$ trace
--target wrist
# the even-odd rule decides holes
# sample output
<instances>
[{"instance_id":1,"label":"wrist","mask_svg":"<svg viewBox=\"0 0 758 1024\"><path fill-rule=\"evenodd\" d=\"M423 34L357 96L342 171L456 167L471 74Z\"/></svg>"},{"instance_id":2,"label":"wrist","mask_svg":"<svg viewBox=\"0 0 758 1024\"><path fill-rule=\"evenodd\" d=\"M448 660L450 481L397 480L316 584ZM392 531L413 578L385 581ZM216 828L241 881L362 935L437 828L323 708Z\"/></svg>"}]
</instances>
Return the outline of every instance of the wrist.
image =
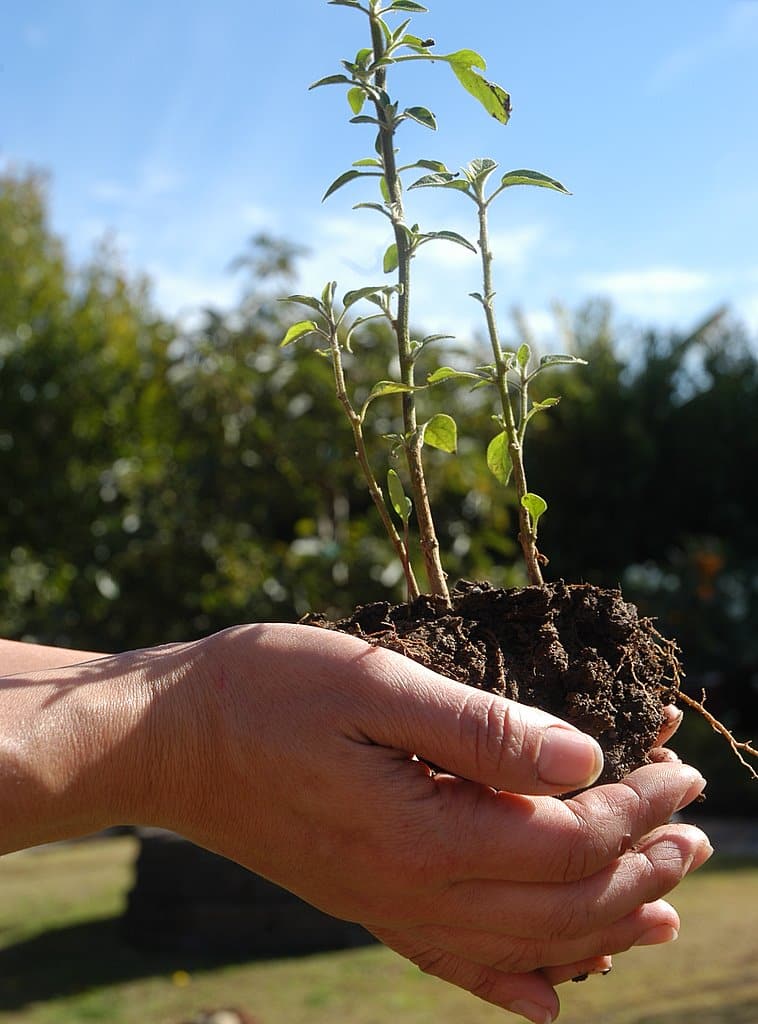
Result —
<instances>
[{"instance_id":1,"label":"wrist","mask_svg":"<svg viewBox=\"0 0 758 1024\"><path fill-rule=\"evenodd\" d=\"M9 677L0 682L0 818L4 823L0 852L86 834L116 824L163 824L171 792L185 737L191 738L188 683L197 672L200 652L196 644L182 644L100 658L96 661Z\"/></svg>"}]
</instances>

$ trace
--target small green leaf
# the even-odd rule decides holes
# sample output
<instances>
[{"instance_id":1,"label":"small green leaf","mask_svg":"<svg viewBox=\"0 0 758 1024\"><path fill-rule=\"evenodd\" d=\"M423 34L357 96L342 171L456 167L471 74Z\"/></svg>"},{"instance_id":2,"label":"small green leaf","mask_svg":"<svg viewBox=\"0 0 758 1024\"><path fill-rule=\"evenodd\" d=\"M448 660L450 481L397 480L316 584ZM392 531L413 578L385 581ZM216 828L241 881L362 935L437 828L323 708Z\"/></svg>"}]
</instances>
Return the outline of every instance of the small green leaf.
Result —
<instances>
[{"instance_id":1,"label":"small green leaf","mask_svg":"<svg viewBox=\"0 0 758 1024\"><path fill-rule=\"evenodd\" d=\"M327 76L315 82L309 86L309 91L323 86L335 84L351 84L351 79L344 75L340 74Z\"/></svg>"},{"instance_id":2,"label":"small green leaf","mask_svg":"<svg viewBox=\"0 0 758 1024\"><path fill-rule=\"evenodd\" d=\"M486 454L487 466L500 483L507 485L510 479L512 471L512 461L509 449L507 432L503 431L495 436L489 443Z\"/></svg>"},{"instance_id":3,"label":"small green leaf","mask_svg":"<svg viewBox=\"0 0 758 1024\"><path fill-rule=\"evenodd\" d=\"M383 269L385 273L390 273L397 269L399 262L398 248L396 243L392 243L385 252L383 260Z\"/></svg>"},{"instance_id":4,"label":"small green leaf","mask_svg":"<svg viewBox=\"0 0 758 1024\"><path fill-rule=\"evenodd\" d=\"M434 114L425 107L417 106L405 108L404 113L407 117L432 130L437 130L437 123Z\"/></svg>"},{"instance_id":5,"label":"small green leaf","mask_svg":"<svg viewBox=\"0 0 758 1024\"><path fill-rule=\"evenodd\" d=\"M329 187L322 198L322 202L346 184L362 176L361 172L354 170L350 170L339 176Z\"/></svg>"},{"instance_id":6,"label":"small green leaf","mask_svg":"<svg viewBox=\"0 0 758 1024\"><path fill-rule=\"evenodd\" d=\"M412 509L412 503L405 493L402 483L398 475L394 469L389 469L387 477L387 485L391 503L394 510L405 526L407 526Z\"/></svg>"},{"instance_id":7,"label":"small green leaf","mask_svg":"<svg viewBox=\"0 0 758 1024\"><path fill-rule=\"evenodd\" d=\"M468 191L469 183L461 178L458 174L449 172L443 172L426 175L419 179L407 188L408 190L416 188L430 187L449 188L453 188L464 191Z\"/></svg>"},{"instance_id":8,"label":"small green leaf","mask_svg":"<svg viewBox=\"0 0 758 1024\"><path fill-rule=\"evenodd\" d=\"M363 47L357 53L354 62L355 65L361 67L365 67L373 56L373 49L369 47Z\"/></svg>"},{"instance_id":9,"label":"small green leaf","mask_svg":"<svg viewBox=\"0 0 758 1024\"><path fill-rule=\"evenodd\" d=\"M519 348L516 354L517 363L522 369L526 369L529 363L531 356L531 350L528 344L524 343Z\"/></svg>"},{"instance_id":10,"label":"small green leaf","mask_svg":"<svg viewBox=\"0 0 758 1024\"><path fill-rule=\"evenodd\" d=\"M324 306L319 300L312 296L294 294L278 300L284 302L290 302L304 305L315 310L315 311L324 315Z\"/></svg>"},{"instance_id":11,"label":"small green leaf","mask_svg":"<svg viewBox=\"0 0 758 1024\"><path fill-rule=\"evenodd\" d=\"M482 379L476 374L465 371L460 371L448 366L443 366L432 372L427 379L427 383L431 385L437 384L447 380L454 380L472 379L476 381Z\"/></svg>"},{"instance_id":12,"label":"small green leaf","mask_svg":"<svg viewBox=\"0 0 758 1024\"><path fill-rule=\"evenodd\" d=\"M349 90L347 94L347 98L351 109L355 115L360 114L366 99L366 93L361 87L354 87Z\"/></svg>"},{"instance_id":13,"label":"small green leaf","mask_svg":"<svg viewBox=\"0 0 758 1024\"><path fill-rule=\"evenodd\" d=\"M393 215L385 207L378 203L363 202L354 205L353 210L364 209L368 209L376 211L391 220Z\"/></svg>"},{"instance_id":14,"label":"small green leaf","mask_svg":"<svg viewBox=\"0 0 758 1024\"><path fill-rule=\"evenodd\" d=\"M420 159L414 164L409 166L422 168L443 174L449 173L448 169L443 162L424 159Z\"/></svg>"},{"instance_id":15,"label":"small green leaf","mask_svg":"<svg viewBox=\"0 0 758 1024\"><path fill-rule=\"evenodd\" d=\"M381 294L389 294L393 289L381 285L377 286L369 286L353 290L346 292L343 298L343 307L347 309L362 299L370 299Z\"/></svg>"},{"instance_id":16,"label":"small green leaf","mask_svg":"<svg viewBox=\"0 0 758 1024\"><path fill-rule=\"evenodd\" d=\"M371 124L379 127L380 123L377 118L366 115L359 115L350 119L350 124Z\"/></svg>"},{"instance_id":17,"label":"small green leaf","mask_svg":"<svg viewBox=\"0 0 758 1024\"><path fill-rule=\"evenodd\" d=\"M295 342L299 339L304 336L318 331L318 326L314 321L307 320L296 323L289 328L279 346L284 347Z\"/></svg>"},{"instance_id":18,"label":"small green leaf","mask_svg":"<svg viewBox=\"0 0 758 1024\"><path fill-rule=\"evenodd\" d=\"M451 231L444 230L426 233L421 236L422 244L426 241L435 240L445 240L453 242L462 246L472 252L476 254L478 251L474 244L458 233Z\"/></svg>"},{"instance_id":19,"label":"small green leaf","mask_svg":"<svg viewBox=\"0 0 758 1024\"><path fill-rule=\"evenodd\" d=\"M479 182L483 184L497 168L498 164L493 160L489 158L474 159L466 169L466 173L470 180Z\"/></svg>"},{"instance_id":20,"label":"small green leaf","mask_svg":"<svg viewBox=\"0 0 758 1024\"><path fill-rule=\"evenodd\" d=\"M411 392L415 389L409 385L396 381L380 381L373 386L365 404L379 397L383 397L387 395L398 394Z\"/></svg>"},{"instance_id":21,"label":"small green leaf","mask_svg":"<svg viewBox=\"0 0 758 1024\"><path fill-rule=\"evenodd\" d=\"M529 514L532 532L536 538L537 535L537 526L540 518L548 507L546 501L538 495L533 493L528 493L522 496L521 502L522 506L526 509Z\"/></svg>"},{"instance_id":22,"label":"small green leaf","mask_svg":"<svg viewBox=\"0 0 758 1024\"><path fill-rule=\"evenodd\" d=\"M360 3L356 0L326 0L329 5L345 6L365 10Z\"/></svg>"},{"instance_id":23,"label":"small green leaf","mask_svg":"<svg viewBox=\"0 0 758 1024\"><path fill-rule=\"evenodd\" d=\"M539 411L556 406L561 401L560 397L551 397L538 401L534 401L532 404L532 408Z\"/></svg>"},{"instance_id":24,"label":"small green leaf","mask_svg":"<svg viewBox=\"0 0 758 1024\"><path fill-rule=\"evenodd\" d=\"M354 162L352 167L374 167L380 169L383 167L381 161L376 158L369 157Z\"/></svg>"},{"instance_id":25,"label":"small green leaf","mask_svg":"<svg viewBox=\"0 0 758 1024\"><path fill-rule=\"evenodd\" d=\"M426 13L428 9L413 0L394 0L386 10L411 12L414 13Z\"/></svg>"},{"instance_id":26,"label":"small green leaf","mask_svg":"<svg viewBox=\"0 0 758 1024\"><path fill-rule=\"evenodd\" d=\"M587 365L587 361L581 358L565 354L553 354L544 356L540 360L540 369L553 365Z\"/></svg>"},{"instance_id":27,"label":"small green leaf","mask_svg":"<svg viewBox=\"0 0 758 1024\"><path fill-rule=\"evenodd\" d=\"M569 195L571 194L560 182L541 173L532 170L524 169L518 169L506 173L501 180L501 186L504 188L519 185L528 185L552 189L563 193Z\"/></svg>"},{"instance_id":28,"label":"small green leaf","mask_svg":"<svg viewBox=\"0 0 758 1024\"><path fill-rule=\"evenodd\" d=\"M457 429L456 424L452 417L442 412L433 416L422 428L422 437L423 443L447 453L455 453L457 449Z\"/></svg>"},{"instance_id":29,"label":"small green leaf","mask_svg":"<svg viewBox=\"0 0 758 1024\"><path fill-rule=\"evenodd\" d=\"M486 70L486 63L479 53L471 50L462 50L436 58L446 60L463 87L480 102L491 115L502 124L507 124L510 118L511 106L509 94L499 86L490 82L479 74L479 70Z\"/></svg>"},{"instance_id":30,"label":"small green leaf","mask_svg":"<svg viewBox=\"0 0 758 1024\"><path fill-rule=\"evenodd\" d=\"M386 180L386 178L383 174L380 179L380 191L384 200L388 205L392 202L389 187Z\"/></svg>"},{"instance_id":31,"label":"small green leaf","mask_svg":"<svg viewBox=\"0 0 758 1024\"><path fill-rule=\"evenodd\" d=\"M329 281L325 286L322 292L322 299L321 299L324 309L330 309L332 305L337 285L337 281Z\"/></svg>"}]
</instances>

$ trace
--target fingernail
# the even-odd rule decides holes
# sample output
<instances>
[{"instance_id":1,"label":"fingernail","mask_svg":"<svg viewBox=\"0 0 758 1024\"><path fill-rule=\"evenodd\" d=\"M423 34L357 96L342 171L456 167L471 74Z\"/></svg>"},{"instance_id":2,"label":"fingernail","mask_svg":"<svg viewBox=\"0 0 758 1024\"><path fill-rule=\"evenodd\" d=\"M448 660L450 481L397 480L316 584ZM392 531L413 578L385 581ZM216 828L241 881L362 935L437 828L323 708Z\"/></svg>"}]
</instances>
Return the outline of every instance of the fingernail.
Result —
<instances>
[{"instance_id":1,"label":"fingernail","mask_svg":"<svg viewBox=\"0 0 758 1024\"><path fill-rule=\"evenodd\" d=\"M679 933L673 926L667 925L660 925L650 929L644 933L635 941L634 946L641 946L662 944L674 941L678 939Z\"/></svg>"},{"instance_id":2,"label":"fingernail","mask_svg":"<svg viewBox=\"0 0 758 1024\"><path fill-rule=\"evenodd\" d=\"M538 774L540 779L547 784L578 788L589 785L597 779L603 769L603 755L599 744L592 738L570 727L564 726L550 726L543 735L538 758Z\"/></svg>"},{"instance_id":3,"label":"fingernail","mask_svg":"<svg viewBox=\"0 0 758 1024\"><path fill-rule=\"evenodd\" d=\"M512 1012L520 1015L531 1021L535 1024L553 1024L554 1018L551 1012L543 1006L529 1001L519 1000L509 1005L508 1009Z\"/></svg>"},{"instance_id":4,"label":"fingernail","mask_svg":"<svg viewBox=\"0 0 758 1024\"><path fill-rule=\"evenodd\" d=\"M678 811L687 806L700 796L704 790L707 784L705 778L695 769L690 766L685 766L684 775L691 780L687 790L676 809Z\"/></svg>"}]
</instances>

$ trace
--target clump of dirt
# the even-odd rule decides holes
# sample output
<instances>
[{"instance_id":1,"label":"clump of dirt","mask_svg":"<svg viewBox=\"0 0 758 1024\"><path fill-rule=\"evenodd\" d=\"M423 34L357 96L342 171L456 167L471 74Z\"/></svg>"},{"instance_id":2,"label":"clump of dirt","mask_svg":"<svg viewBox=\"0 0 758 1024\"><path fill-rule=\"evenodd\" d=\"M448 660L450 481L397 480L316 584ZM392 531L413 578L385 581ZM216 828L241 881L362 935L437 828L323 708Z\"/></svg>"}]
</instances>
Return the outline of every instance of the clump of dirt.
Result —
<instances>
[{"instance_id":1,"label":"clump of dirt","mask_svg":"<svg viewBox=\"0 0 758 1024\"><path fill-rule=\"evenodd\" d=\"M422 596L409 604L372 603L357 609L352 615L333 624L316 614L305 621L362 637L372 643L395 650L425 666L458 681L543 709L597 738L605 754L605 769L597 784L616 781L647 762L663 722L663 708L677 697L681 672L676 644L660 636L650 619L640 618L634 605L625 602L620 591L589 586L560 583L505 590L482 583L459 582L452 595L452 608L436 597Z\"/></svg>"}]
</instances>

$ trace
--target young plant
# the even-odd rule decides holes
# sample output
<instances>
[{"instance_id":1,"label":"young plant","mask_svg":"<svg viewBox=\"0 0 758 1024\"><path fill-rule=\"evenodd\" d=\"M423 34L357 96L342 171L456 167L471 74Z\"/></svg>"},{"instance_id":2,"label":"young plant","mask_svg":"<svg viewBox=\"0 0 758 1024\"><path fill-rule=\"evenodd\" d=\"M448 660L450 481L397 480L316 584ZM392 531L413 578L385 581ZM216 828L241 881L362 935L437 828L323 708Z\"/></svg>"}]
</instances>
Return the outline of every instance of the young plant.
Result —
<instances>
[{"instance_id":1,"label":"young plant","mask_svg":"<svg viewBox=\"0 0 758 1024\"><path fill-rule=\"evenodd\" d=\"M421 389L451 378L474 379L475 385L492 383L498 390L502 412L497 418L502 429L489 445L486 461L499 480L506 485L513 471L519 503L520 538L531 582L541 584L540 557L536 544L538 521L546 506L544 500L528 491L523 460L524 431L533 414L556 403L556 398L530 403L527 387L542 369L557 362L580 362L568 356L545 356L536 370L529 370L530 353L527 345L513 353L502 350L493 307L492 256L488 240L487 211L494 196L514 184L538 184L567 192L557 181L532 171L515 171L505 176L494 194L485 199L484 185L497 164L490 160L475 161L460 178L439 161L423 158L399 166L395 139L402 123L412 122L434 131L437 120L426 106L401 107L388 93L388 70L407 61L443 62L449 66L462 86L499 122L507 125L511 110L509 93L480 74L487 66L481 55L467 48L443 55L434 51L434 40L409 33L410 18L392 28L386 15L423 12L427 9L412 0L394 0L383 5L381 0L327 0L332 5L353 8L367 17L370 45L359 49L353 59L342 61L344 72L322 78L312 86L345 85L353 124L370 125L375 132L374 155L358 160L326 189L324 200L353 180L377 178L381 202L359 202L355 208L372 210L389 219L393 238L384 255L383 270L396 276L394 285L361 288L344 294L339 312L334 303L336 284L330 281L320 297L296 295L286 300L306 305L316 313L316 318L295 323L285 335L284 346L307 336L320 336L328 345L322 353L331 357L338 396L351 426L356 452L370 493L404 571L410 599L419 593L409 548L410 511L415 513L429 591L446 601L450 599L428 492L423 459L423 445L455 452L458 432L452 418L441 412L420 424L416 396ZM495 362L472 373L443 368L421 385L416 380L416 361L427 345L447 336L433 335L415 341L411 336L412 261L424 244L440 241L456 243L482 256L484 292L476 295L484 309ZM402 173L419 169L432 172L412 185L460 189L477 202L480 215L479 247L451 230L424 231L406 219ZM360 410L354 407L348 394L342 352L351 350L351 338L361 323L382 316L390 323L395 338L400 379L378 381ZM368 403L385 395L401 395L403 430L389 440L405 455L411 498L406 496L398 473L390 469L387 480L388 500L372 468L363 431ZM347 316L359 300L374 303L381 311L373 316ZM402 535L396 530L390 509L402 523ZM508 380L512 370L517 371L517 381ZM519 399L514 403L514 383Z\"/></svg>"}]
</instances>

